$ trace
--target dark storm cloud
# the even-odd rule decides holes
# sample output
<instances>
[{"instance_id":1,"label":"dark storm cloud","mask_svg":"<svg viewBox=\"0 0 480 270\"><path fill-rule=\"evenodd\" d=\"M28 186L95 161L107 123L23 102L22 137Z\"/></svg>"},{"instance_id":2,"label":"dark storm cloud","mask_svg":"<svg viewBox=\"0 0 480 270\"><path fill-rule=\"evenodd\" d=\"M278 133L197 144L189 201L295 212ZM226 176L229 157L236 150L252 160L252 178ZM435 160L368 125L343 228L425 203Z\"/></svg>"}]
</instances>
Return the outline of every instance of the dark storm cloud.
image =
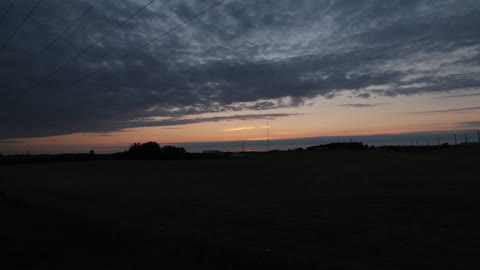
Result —
<instances>
[{"instance_id":1,"label":"dark storm cloud","mask_svg":"<svg viewBox=\"0 0 480 270\"><path fill-rule=\"evenodd\" d=\"M78 83L73 82L110 63L212 5L214 1L156 1L147 8L77 59L73 57L151 1L147 0L101 0L49 49L43 49L92 4L94 0L43 1L25 24L0 53L0 123L0 139L67 134L75 132L103 132L128 128L133 120L154 117L181 117L214 112L236 112L300 106L315 96L334 98L339 91L354 91L360 98L369 98L371 94L392 96L479 88L480 30L480 2L473 0L390 0L329 0L227 1L202 17L114 64L105 70ZM0 26L0 43L7 40L34 6L36 1L18 0ZM50 79L45 79L70 59L73 60ZM0 1L0 15L7 9L9 1ZM159 122L150 125L163 125Z\"/></svg>"},{"instance_id":2,"label":"dark storm cloud","mask_svg":"<svg viewBox=\"0 0 480 270\"><path fill-rule=\"evenodd\" d=\"M300 114L291 114L278 113L274 114L250 114L229 116L207 117L188 118L174 117L169 117L165 119L155 120L152 118L134 118L137 120L127 121L119 118L107 122L97 121L90 121L87 125L80 122L73 122L68 124L68 126L57 126L54 122L45 121L43 126L30 125L18 126L17 130L21 132L28 132L31 137L41 137L55 135L63 135L66 129L68 129L70 133L83 132L111 132L121 130L127 128L154 127L165 127L176 126L209 122L214 122L238 120L271 120L284 117L296 116ZM7 131L2 134L5 138L14 137L12 134Z\"/></svg>"}]
</instances>

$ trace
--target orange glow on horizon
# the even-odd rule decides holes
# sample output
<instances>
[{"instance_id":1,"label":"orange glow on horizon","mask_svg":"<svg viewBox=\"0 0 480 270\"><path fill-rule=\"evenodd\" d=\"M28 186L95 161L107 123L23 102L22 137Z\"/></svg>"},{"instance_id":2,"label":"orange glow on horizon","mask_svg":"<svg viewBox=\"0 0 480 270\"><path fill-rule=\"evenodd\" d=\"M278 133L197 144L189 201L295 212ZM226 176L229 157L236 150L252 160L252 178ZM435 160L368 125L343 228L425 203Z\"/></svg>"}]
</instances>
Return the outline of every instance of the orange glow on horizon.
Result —
<instances>
[{"instance_id":1,"label":"orange glow on horizon","mask_svg":"<svg viewBox=\"0 0 480 270\"><path fill-rule=\"evenodd\" d=\"M237 131L250 130L257 129L254 127L240 127L238 128L231 128L223 130L225 132L232 132Z\"/></svg>"},{"instance_id":2,"label":"orange glow on horizon","mask_svg":"<svg viewBox=\"0 0 480 270\"><path fill-rule=\"evenodd\" d=\"M272 140L276 140L279 138L273 137L262 137L260 138L255 138L247 139L247 141L254 141L269 140L267 139Z\"/></svg>"},{"instance_id":3,"label":"orange glow on horizon","mask_svg":"<svg viewBox=\"0 0 480 270\"><path fill-rule=\"evenodd\" d=\"M461 125L466 122L474 123L480 121L478 111L468 111L434 114L417 114L407 113L429 110L435 111L439 109L458 108L459 105L443 99L436 100L431 96L426 95L410 97L403 96L394 98L380 97L377 101L386 104L392 104L369 108L341 107L326 104L322 99L314 106L307 106L296 108L286 108L271 110L265 113L284 114L288 116L269 119L269 138L267 138L267 128L265 119L234 120L196 123L176 126L146 127L130 128L118 131L101 133L78 133L66 135L35 138L18 138L4 141L12 141L12 143L0 143L0 153L23 153L27 151L34 153L86 152L90 149L94 149L99 152L111 149L122 151L127 149L132 143L154 141L162 145L169 144L213 142L277 140L318 137L349 137L388 134L392 135L406 133L433 131L464 130L480 128L475 126ZM467 97L463 100L465 107L473 107L480 102L480 98ZM206 118L219 116L219 113L205 114ZM254 114L259 112L245 110L244 114ZM349 101L339 99L338 103L349 103Z\"/></svg>"}]
</instances>

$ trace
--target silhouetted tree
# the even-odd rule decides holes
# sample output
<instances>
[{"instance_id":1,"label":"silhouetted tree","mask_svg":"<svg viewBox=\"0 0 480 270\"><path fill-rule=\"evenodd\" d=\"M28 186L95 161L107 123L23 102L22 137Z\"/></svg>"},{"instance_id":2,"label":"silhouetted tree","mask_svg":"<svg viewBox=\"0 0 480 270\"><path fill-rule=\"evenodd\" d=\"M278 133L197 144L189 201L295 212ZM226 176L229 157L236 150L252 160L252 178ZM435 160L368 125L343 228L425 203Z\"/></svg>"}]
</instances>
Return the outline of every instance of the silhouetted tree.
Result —
<instances>
[{"instance_id":1,"label":"silhouetted tree","mask_svg":"<svg viewBox=\"0 0 480 270\"><path fill-rule=\"evenodd\" d=\"M169 146L166 146L162 147L162 158L167 159L179 159L184 158L186 151L185 149L181 147Z\"/></svg>"},{"instance_id":2,"label":"silhouetted tree","mask_svg":"<svg viewBox=\"0 0 480 270\"><path fill-rule=\"evenodd\" d=\"M356 142L352 142L348 143L333 143L322 145L312 146L305 149L309 151L313 151L323 149L337 149L350 150L354 150L365 149L365 146L362 144L364 143Z\"/></svg>"},{"instance_id":3,"label":"silhouetted tree","mask_svg":"<svg viewBox=\"0 0 480 270\"><path fill-rule=\"evenodd\" d=\"M89 158L91 159L95 159L95 154L94 150L90 150L89 153Z\"/></svg>"},{"instance_id":4,"label":"silhouetted tree","mask_svg":"<svg viewBox=\"0 0 480 270\"><path fill-rule=\"evenodd\" d=\"M125 157L131 159L182 159L186 158L186 151L183 147L167 146L161 147L158 143L154 142L148 142L143 144L137 143L132 144L128 150L124 154Z\"/></svg>"},{"instance_id":5,"label":"silhouetted tree","mask_svg":"<svg viewBox=\"0 0 480 270\"><path fill-rule=\"evenodd\" d=\"M161 154L162 150L159 144L155 142L148 142L143 144L137 143L132 144L129 149L127 153L128 158L141 159L157 159L161 157Z\"/></svg>"},{"instance_id":6,"label":"silhouetted tree","mask_svg":"<svg viewBox=\"0 0 480 270\"><path fill-rule=\"evenodd\" d=\"M165 154L174 153L185 153L186 151L185 149L181 147L169 146L165 146L162 148L162 152L167 153Z\"/></svg>"}]
</instances>

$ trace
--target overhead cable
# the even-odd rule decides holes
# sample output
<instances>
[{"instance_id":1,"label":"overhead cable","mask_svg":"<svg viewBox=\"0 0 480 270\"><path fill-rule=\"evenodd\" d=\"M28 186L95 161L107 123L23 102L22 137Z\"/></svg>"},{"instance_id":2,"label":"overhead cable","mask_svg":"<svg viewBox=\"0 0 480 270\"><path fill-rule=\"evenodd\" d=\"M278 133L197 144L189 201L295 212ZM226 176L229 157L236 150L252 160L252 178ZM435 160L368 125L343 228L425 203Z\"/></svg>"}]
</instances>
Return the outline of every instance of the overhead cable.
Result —
<instances>
[{"instance_id":1,"label":"overhead cable","mask_svg":"<svg viewBox=\"0 0 480 270\"><path fill-rule=\"evenodd\" d=\"M6 48L6 47L8 44L14 37L19 31L27 21L33 14L36 9L40 4L40 3L45 0L38 0L34 7L33 7L27 15L18 26L15 30L3 44L1 48L2 49Z\"/></svg>"},{"instance_id":2,"label":"overhead cable","mask_svg":"<svg viewBox=\"0 0 480 270\"><path fill-rule=\"evenodd\" d=\"M64 34L70 30L73 26L79 22L81 18L85 16L93 7L95 7L100 0L97 0L92 4L79 16L66 28L65 28L63 32L61 33L53 40L47 45L43 48L46 49L47 49L57 42L58 40L62 38Z\"/></svg>"},{"instance_id":3,"label":"overhead cable","mask_svg":"<svg viewBox=\"0 0 480 270\"><path fill-rule=\"evenodd\" d=\"M128 57L132 55L138 51L148 46L162 38L194 20L205 14L211 10L215 8L227 0L223 0L218 2L217 2L199 13L181 23L170 29L159 36L154 38L119 57L115 60L103 66L81 78L75 81L74 84L80 83L94 75L101 72Z\"/></svg>"},{"instance_id":4,"label":"overhead cable","mask_svg":"<svg viewBox=\"0 0 480 270\"><path fill-rule=\"evenodd\" d=\"M91 44L69 59L54 71L44 78L44 80L48 80L55 76L57 74L67 66L75 61L86 53L92 48L112 34L112 33L130 20L154 2L156 0L151 0L151 1L138 10L108 32Z\"/></svg>"},{"instance_id":5,"label":"overhead cable","mask_svg":"<svg viewBox=\"0 0 480 270\"><path fill-rule=\"evenodd\" d=\"M14 3L17 0L12 0L9 5L5 12L0 19L0 25L1 25L3 21L9 13L11 9L12 8Z\"/></svg>"}]
</instances>

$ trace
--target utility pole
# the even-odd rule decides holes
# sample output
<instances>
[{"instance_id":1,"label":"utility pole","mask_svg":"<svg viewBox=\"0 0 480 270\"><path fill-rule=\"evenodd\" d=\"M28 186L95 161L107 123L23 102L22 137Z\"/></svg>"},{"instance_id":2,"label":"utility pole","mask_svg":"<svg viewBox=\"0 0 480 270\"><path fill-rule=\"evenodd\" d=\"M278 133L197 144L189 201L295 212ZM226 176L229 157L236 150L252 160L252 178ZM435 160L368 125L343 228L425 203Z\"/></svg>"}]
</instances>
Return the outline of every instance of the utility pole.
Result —
<instances>
[{"instance_id":1,"label":"utility pole","mask_svg":"<svg viewBox=\"0 0 480 270\"><path fill-rule=\"evenodd\" d=\"M439 137L437 137L438 141L438 145L440 146L441 145L441 141Z\"/></svg>"},{"instance_id":2,"label":"utility pole","mask_svg":"<svg viewBox=\"0 0 480 270\"><path fill-rule=\"evenodd\" d=\"M456 146L457 144L457 137L455 133L454 135L454 140Z\"/></svg>"}]
</instances>

